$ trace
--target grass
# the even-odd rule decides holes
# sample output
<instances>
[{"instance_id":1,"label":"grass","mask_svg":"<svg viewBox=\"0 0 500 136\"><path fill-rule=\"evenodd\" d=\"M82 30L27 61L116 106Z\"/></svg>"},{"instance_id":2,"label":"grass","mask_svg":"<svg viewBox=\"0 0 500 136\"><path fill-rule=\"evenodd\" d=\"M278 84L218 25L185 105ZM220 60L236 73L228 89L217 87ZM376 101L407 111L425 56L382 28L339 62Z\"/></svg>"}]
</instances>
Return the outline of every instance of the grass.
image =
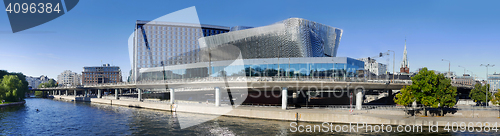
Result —
<instances>
[{"instance_id":1,"label":"grass","mask_svg":"<svg viewBox=\"0 0 500 136\"><path fill-rule=\"evenodd\" d=\"M0 101L0 104L5 104L12 103L14 102L7 102L1 103Z\"/></svg>"}]
</instances>

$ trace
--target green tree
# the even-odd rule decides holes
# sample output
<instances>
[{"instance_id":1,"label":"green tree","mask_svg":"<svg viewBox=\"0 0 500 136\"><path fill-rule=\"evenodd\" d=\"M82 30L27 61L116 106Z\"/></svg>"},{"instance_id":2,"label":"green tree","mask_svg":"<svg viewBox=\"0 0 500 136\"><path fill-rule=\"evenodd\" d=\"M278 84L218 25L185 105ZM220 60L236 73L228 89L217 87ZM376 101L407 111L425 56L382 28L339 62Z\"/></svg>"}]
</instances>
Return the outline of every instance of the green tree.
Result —
<instances>
[{"instance_id":1,"label":"green tree","mask_svg":"<svg viewBox=\"0 0 500 136\"><path fill-rule=\"evenodd\" d=\"M498 89L498 90L494 95L494 96L491 100L494 105L500 105L500 89Z\"/></svg>"},{"instance_id":2,"label":"green tree","mask_svg":"<svg viewBox=\"0 0 500 136\"><path fill-rule=\"evenodd\" d=\"M441 115L443 115L443 107L453 107L456 103L456 87L451 86L451 80L446 78L443 74L435 74L434 71L430 71L426 68L424 68L417 74L411 78L413 84L402 89L400 94L396 95L394 99L396 103L401 105L408 106L411 102L416 101L424 106L424 113L427 117L426 107L441 108Z\"/></svg>"},{"instance_id":3,"label":"green tree","mask_svg":"<svg viewBox=\"0 0 500 136\"><path fill-rule=\"evenodd\" d=\"M38 87L39 88L44 88L57 87L58 86L56 81L54 79L50 79L48 82L39 84Z\"/></svg>"},{"instance_id":4,"label":"green tree","mask_svg":"<svg viewBox=\"0 0 500 136\"><path fill-rule=\"evenodd\" d=\"M416 100L414 95L412 91L407 89L406 85L405 87L404 87L400 90L400 94L399 92L394 99L395 103L397 103L397 104L406 106L410 104Z\"/></svg>"},{"instance_id":5,"label":"green tree","mask_svg":"<svg viewBox=\"0 0 500 136\"><path fill-rule=\"evenodd\" d=\"M489 90L490 85L488 84L484 85L484 86L480 84L475 84L474 89L471 90L469 96L472 99L478 104L485 104L487 102L491 101L491 92L490 92L486 90ZM486 95L485 97L486 92L488 96L488 100L486 100Z\"/></svg>"},{"instance_id":6,"label":"green tree","mask_svg":"<svg viewBox=\"0 0 500 136\"><path fill-rule=\"evenodd\" d=\"M1 84L5 90L3 91L4 93L3 99L7 101L14 102L20 101L24 96L23 84L21 80L16 76L18 75L4 75Z\"/></svg>"}]
</instances>

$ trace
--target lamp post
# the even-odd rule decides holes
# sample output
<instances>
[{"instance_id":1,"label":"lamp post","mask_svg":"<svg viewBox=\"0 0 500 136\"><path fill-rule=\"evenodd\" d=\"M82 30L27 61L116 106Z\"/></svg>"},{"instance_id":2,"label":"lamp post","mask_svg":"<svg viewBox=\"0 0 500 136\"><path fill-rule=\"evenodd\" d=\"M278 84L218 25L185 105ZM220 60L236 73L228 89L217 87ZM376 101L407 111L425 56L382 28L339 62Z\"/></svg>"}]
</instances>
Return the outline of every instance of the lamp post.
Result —
<instances>
[{"instance_id":1,"label":"lamp post","mask_svg":"<svg viewBox=\"0 0 500 136\"><path fill-rule=\"evenodd\" d=\"M268 69L268 65L266 61L262 61L265 63L266 63L266 69L264 71L264 76L267 77L268 76L267 73Z\"/></svg>"},{"instance_id":2,"label":"lamp post","mask_svg":"<svg viewBox=\"0 0 500 136\"><path fill-rule=\"evenodd\" d=\"M465 75L466 68L462 66L459 65L458 67L460 67L464 68L464 73Z\"/></svg>"},{"instance_id":3,"label":"lamp post","mask_svg":"<svg viewBox=\"0 0 500 136\"><path fill-rule=\"evenodd\" d=\"M395 67L395 52L394 51L390 50L387 51L390 52L392 51L393 53L393 79L394 81ZM405 46L405 48L406 48L406 47ZM391 79L391 81L392 81L392 80Z\"/></svg>"},{"instance_id":4,"label":"lamp post","mask_svg":"<svg viewBox=\"0 0 500 136\"><path fill-rule=\"evenodd\" d=\"M161 61L161 65L163 69L163 81L165 82L166 79L165 78L166 74L165 76L165 72L164 61Z\"/></svg>"},{"instance_id":5,"label":"lamp post","mask_svg":"<svg viewBox=\"0 0 500 136\"><path fill-rule=\"evenodd\" d=\"M493 67L496 65L492 65L488 64L486 65L482 64L479 66L485 66L487 68L486 77L486 81L487 85L489 85L488 80L488 67ZM485 92L486 100L485 98L486 104L487 107L488 105L488 99L487 101L488 97L488 94L487 94L490 90L489 86L488 89L486 93Z\"/></svg>"},{"instance_id":6,"label":"lamp post","mask_svg":"<svg viewBox=\"0 0 500 136\"><path fill-rule=\"evenodd\" d=\"M280 46L278 46L278 79L280 76L280 64L279 60L280 56L280 49L281 51Z\"/></svg>"},{"instance_id":7,"label":"lamp post","mask_svg":"<svg viewBox=\"0 0 500 136\"><path fill-rule=\"evenodd\" d=\"M451 62L448 60L442 59L442 61L448 61L449 63L449 69L447 74L449 76L447 77L451 77L450 72Z\"/></svg>"}]
</instances>

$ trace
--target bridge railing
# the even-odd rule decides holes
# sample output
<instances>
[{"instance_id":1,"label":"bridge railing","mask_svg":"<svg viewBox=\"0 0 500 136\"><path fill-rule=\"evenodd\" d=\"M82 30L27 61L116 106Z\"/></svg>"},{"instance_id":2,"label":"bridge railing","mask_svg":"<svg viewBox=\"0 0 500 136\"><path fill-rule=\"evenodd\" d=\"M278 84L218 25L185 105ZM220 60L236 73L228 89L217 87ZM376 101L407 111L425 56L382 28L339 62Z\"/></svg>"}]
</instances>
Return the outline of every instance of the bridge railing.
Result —
<instances>
[{"instance_id":1,"label":"bridge railing","mask_svg":"<svg viewBox=\"0 0 500 136\"><path fill-rule=\"evenodd\" d=\"M347 79L331 78L305 77L256 77L234 76L229 77L218 77L196 78L179 79L167 80L146 80L138 81L134 83L127 82L111 83L93 84L81 86L66 87L62 87L46 88L49 89L68 89L68 90L77 88L90 87L118 86L129 85L159 84L172 83L207 82L219 82L232 81L230 82L239 81L251 81L253 82L258 81L262 82L285 81L314 81L337 82L357 82L380 83L399 83L410 84L413 82L410 80L370 80L363 78L351 77L345 78Z\"/></svg>"}]
</instances>

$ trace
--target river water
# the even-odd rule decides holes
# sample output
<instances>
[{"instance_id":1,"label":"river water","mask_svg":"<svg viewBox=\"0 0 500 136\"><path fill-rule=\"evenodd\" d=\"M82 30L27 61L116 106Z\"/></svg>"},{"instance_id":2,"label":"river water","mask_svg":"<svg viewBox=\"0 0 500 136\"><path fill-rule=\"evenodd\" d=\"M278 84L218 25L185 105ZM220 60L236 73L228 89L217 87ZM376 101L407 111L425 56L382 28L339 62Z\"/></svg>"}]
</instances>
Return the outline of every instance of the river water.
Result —
<instances>
[{"instance_id":1,"label":"river water","mask_svg":"<svg viewBox=\"0 0 500 136\"><path fill-rule=\"evenodd\" d=\"M187 120L196 120L200 118L206 118L212 115L206 115L186 113L173 113L164 111L98 104L83 102L71 102L37 98L26 99L26 104L22 106L6 107L0 109L0 135L353 135L406 135L410 134L427 135L496 135L499 133L446 133L441 130L431 134L425 126L423 132L419 133L403 133L373 132L367 133L363 129L358 132L353 133L337 132L290 132L295 129L291 125L292 122L286 121L267 120L232 117L214 116L208 118L216 118L187 128L180 128L178 119ZM321 125L321 123L308 123L300 122L292 125L295 126ZM344 124L335 124L338 125L346 125Z\"/></svg>"}]
</instances>

